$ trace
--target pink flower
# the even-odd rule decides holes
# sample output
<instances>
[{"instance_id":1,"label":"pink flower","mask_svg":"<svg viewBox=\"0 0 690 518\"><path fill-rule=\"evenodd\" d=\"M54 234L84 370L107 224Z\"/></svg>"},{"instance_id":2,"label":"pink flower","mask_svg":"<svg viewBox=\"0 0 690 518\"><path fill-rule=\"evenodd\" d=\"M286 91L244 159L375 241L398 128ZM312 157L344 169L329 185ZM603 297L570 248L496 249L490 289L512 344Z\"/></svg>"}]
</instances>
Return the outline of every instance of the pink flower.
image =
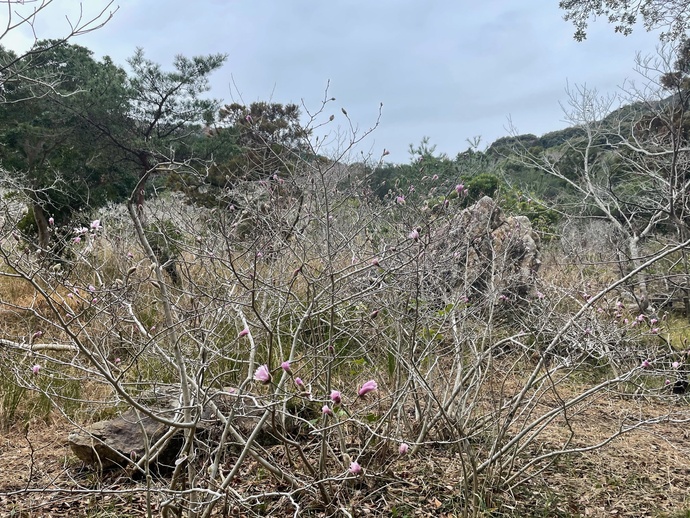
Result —
<instances>
[{"instance_id":1,"label":"pink flower","mask_svg":"<svg viewBox=\"0 0 690 518\"><path fill-rule=\"evenodd\" d=\"M90 227L91 229L96 231L102 228L101 223L99 219L95 219L97 220L92 221L90 225Z\"/></svg>"},{"instance_id":2,"label":"pink flower","mask_svg":"<svg viewBox=\"0 0 690 518\"><path fill-rule=\"evenodd\" d=\"M390 154L390 151L384 148L382 155L382 156L386 156Z\"/></svg>"},{"instance_id":3,"label":"pink flower","mask_svg":"<svg viewBox=\"0 0 690 518\"><path fill-rule=\"evenodd\" d=\"M333 416L333 412L331 408L327 405L324 405L322 408L322 414L325 415L329 416Z\"/></svg>"},{"instance_id":4,"label":"pink flower","mask_svg":"<svg viewBox=\"0 0 690 518\"><path fill-rule=\"evenodd\" d=\"M32 339L36 339L41 337L43 333L39 330L35 332L34 332L32 336Z\"/></svg>"},{"instance_id":5,"label":"pink flower","mask_svg":"<svg viewBox=\"0 0 690 518\"><path fill-rule=\"evenodd\" d=\"M457 184L455 187L456 192L460 195L464 190L464 185L462 184Z\"/></svg>"},{"instance_id":6,"label":"pink flower","mask_svg":"<svg viewBox=\"0 0 690 518\"><path fill-rule=\"evenodd\" d=\"M342 400L342 396L340 391L334 390L332 390L330 396L331 401L336 405L337 405L341 404Z\"/></svg>"},{"instance_id":7,"label":"pink flower","mask_svg":"<svg viewBox=\"0 0 690 518\"><path fill-rule=\"evenodd\" d=\"M263 364L256 369L253 379L260 382L264 384L269 384L271 381L271 375L267 365Z\"/></svg>"},{"instance_id":8,"label":"pink flower","mask_svg":"<svg viewBox=\"0 0 690 518\"><path fill-rule=\"evenodd\" d=\"M644 321L645 317L645 315L644 314L640 314L639 316L638 314L637 321L640 322Z\"/></svg>"},{"instance_id":9,"label":"pink flower","mask_svg":"<svg viewBox=\"0 0 690 518\"><path fill-rule=\"evenodd\" d=\"M680 367L680 363L678 361L674 361L672 364L672 368L674 369L678 369Z\"/></svg>"},{"instance_id":10,"label":"pink flower","mask_svg":"<svg viewBox=\"0 0 690 518\"><path fill-rule=\"evenodd\" d=\"M114 362L117 366L118 365L121 363L121 359L118 357L119 358L115 358Z\"/></svg>"},{"instance_id":11,"label":"pink flower","mask_svg":"<svg viewBox=\"0 0 690 518\"><path fill-rule=\"evenodd\" d=\"M73 238L73 242L76 244L80 243L81 239L78 235L77 237Z\"/></svg>"},{"instance_id":12,"label":"pink flower","mask_svg":"<svg viewBox=\"0 0 690 518\"><path fill-rule=\"evenodd\" d=\"M34 375L38 375L40 371L41 367L40 365L36 364L32 366L32 371Z\"/></svg>"},{"instance_id":13,"label":"pink flower","mask_svg":"<svg viewBox=\"0 0 690 518\"><path fill-rule=\"evenodd\" d=\"M349 468L349 472L355 475L360 475L362 472L362 468L360 464L356 461L352 461Z\"/></svg>"},{"instance_id":14,"label":"pink flower","mask_svg":"<svg viewBox=\"0 0 690 518\"><path fill-rule=\"evenodd\" d=\"M378 387L376 381L372 380L369 380L362 385L357 394L361 397L365 396L368 392L376 391Z\"/></svg>"},{"instance_id":15,"label":"pink flower","mask_svg":"<svg viewBox=\"0 0 690 518\"><path fill-rule=\"evenodd\" d=\"M408 238L416 241L417 240L419 239L419 232L417 229L413 229L408 235Z\"/></svg>"},{"instance_id":16,"label":"pink flower","mask_svg":"<svg viewBox=\"0 0 690 518\"><path fill-rule=\"evenodd\" d=\"M400 205L404 205L406 202L405 197L402 195L400 195L396 197L396 203Z\"/></svg>"},{"instance_id":17,"label":"pink flower","mask_svg":"<svg viewBox=\"0 0 690 518\"><path fill-rule=\"evenodd\" d=\"M408 444L403 442L399 446L399 453L402 455L407 454L409 450L409 446Z\"/></svg>"},{"instance_id":18,"label":"pink flower","mask_svg":"<svg viewBox=\"0 0 690 518\"><path fill-rule=\"evenodd\" d=\"M658 334L660 330L659 328L652 328L650 331L651 334Z\"/></svg>"},{"instance_id":19,"label":"pink flower","mask_svg":"<svg viewBox=\"0 0 690 518\"><path fill-rule=\"evenodd\" d=\"M88 291L92 293L96 291L96 289L93 285L89 285L88 287Z\"/></svg>"},{"instance_id":20,"label":"pink flower","mask_svg":"<svg viewBox=\"0 0 690 518\"><path fill-rule=\"evenodd\" d=\"M51 216L48 220L49 225L52 226L54 225L54 218L52 217Z\"/></svg>"},{"instance_id":21,"label":"pink flower","mask_svg":"<svg viewBox=\"0 0 690 518\"><path fill-rule=\"evenodd\" d=\"M376 267L380 266L379 259L377 258L373 258L371 262L372 266L376 266Z\"/></svg>"},{"instance_id":22,"label":"pink flower","mask_svg":"<svg viewBox=\"0 0 690 518\"><path fill-rule=\"evenodd\" d=\"M297 387L301 389L305 389L305 385L302 379L298 377L297 376L294 380L294 382Z\"/></svg>"},{"instance_id":23,"label":"pink flower","mask_svg":"<svg viewBox=\"0 0 690 518\"><path fill-rule=\"evenodd\" d=\"M657 318L654 318L650 319L650 325L656 325L654 324L658 323L658 319Z\"/></svg>"},{"instance_id":24,"label":"pink flower","mask_svg":"<svg viewBox=\"0 0 690 518\"><path fill-rule=\"evenodd\" d=\"M289 361L284 361L281 363L281 367L286 373L290 374L291 372L291 365Z\"/></svg>"},{"instance_id":25,"label":"pink flower","mask_svg":"<svg viewBox=\"0 0 690 518\"><path fill-rule=\"evenodd\" d=\"M379 313L379 310L377 309L373 311L369 315L372 319L377 317Z\"/></svg>"},{"instance_id":26,"label":"pink flower","mask_svg":"<svg viewBox=\"0 0 690 518\"><path fill-rule=\"evenodd\" d=\"M248 327L246 327L238 334L238 338L241 338L246 336L249 335L250 331Z\"/></svg>"},{"instance_id":27,"label":"pink flower","mask_svg":"<svg viewBox=\"0 0 690 518\"><path fill-rule=\"evenodd\" d=\"M651 366L651 362L647 359L646 359L641 363L641 367L644 369L646 369L650 367Z\"/></svg>"}]
</instances>

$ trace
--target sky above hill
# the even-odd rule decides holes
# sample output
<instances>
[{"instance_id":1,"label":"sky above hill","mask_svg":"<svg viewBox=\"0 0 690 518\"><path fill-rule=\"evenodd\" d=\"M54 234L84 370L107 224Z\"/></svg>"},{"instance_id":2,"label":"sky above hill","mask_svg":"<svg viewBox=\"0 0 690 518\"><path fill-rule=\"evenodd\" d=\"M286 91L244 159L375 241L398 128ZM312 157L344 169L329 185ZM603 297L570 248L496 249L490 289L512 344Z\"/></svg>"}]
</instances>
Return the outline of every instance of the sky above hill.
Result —
<instances>
[{"instance_id":1,"label":"sky above hill","mask_svg":"<svg viewBox=\"0 0 690 518\"><path fill-rule=\"evenodd\" d=\"M137 46L144 48L146 57L170 69L174 55L228 54L226 65L212 76L212 96L230 102L270 101L303 103L310 110L317 110L324 96L336 98L322 118L335 114L333 144L347 133L348 123L340 111L343 107L360 133L375 123L381 102L383 106L379 127L356 150L380 156L384 148L392 152L386 159L398 163L408 162L408 144L418 144L425 135L441 151L452 157L468 148L468 139L481 137L480 149L508 133L511 123L517 132L540 134L566 127L561 105L567 103L566 85L586 85L603 93L615 93L626 79L636 79L635 60L637 53L654 54L658 37L639 29L626 38L616 33L603 19L591 25L586 42L574 42L572 24L564 21L557 0L336 0L328 2L313 0L120 0L117 12L105 27L72 41L91 49L98 58L107 55L123 67ZM65 16L75 20L80 10L75 0L55 0L34 28L40 38L63 35L68 26ZM19 51L33 42L30 32L13 31L1 40L2 45ZM82 8L85 19L108 4L104 0L87 0ZM0 17L4 27L7 16L6 10Z\"/></svg>"}]
</instances>

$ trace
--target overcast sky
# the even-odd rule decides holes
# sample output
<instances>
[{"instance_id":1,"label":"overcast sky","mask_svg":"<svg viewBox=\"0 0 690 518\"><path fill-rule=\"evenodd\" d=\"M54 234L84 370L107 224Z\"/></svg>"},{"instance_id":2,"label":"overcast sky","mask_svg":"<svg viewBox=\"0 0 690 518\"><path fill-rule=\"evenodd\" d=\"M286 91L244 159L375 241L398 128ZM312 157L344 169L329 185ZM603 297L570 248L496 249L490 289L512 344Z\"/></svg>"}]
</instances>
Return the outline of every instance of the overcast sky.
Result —
<instances>
[{"instance_id":1,"label":"overcast sky","mask_svg":"<svg viewBox=\"0 0 690 518\"><path fill-rule=\"evenodd\" d=\"M379 156L384 147L392 152L386 159L400 163L408 162L407 148L427 135L438 150L452 156L468 148L467 140L481 135L483 148L508 133L509 118L520 133L541 134L566 127L560 103L566 102L566 84L585 84L602 92L613 92L628 78L633 78L636 53L654 54L657 37L640 29L627 38L617 34L603 19L591 25L586 42L574 42L572 25L562 19L557 0L223 0L119 0L119 9L107 26L72 41L90 48L98 58L107 55L122 66L138 46L143 48L147 57L170 69L174 55L228 54L227 64L212 77L212 97L248 103L259 100L304 103L309 109L317 109L330 81L329 96L337 98L326 113L337 115L334 124L347 125L339 109L345 107L352 121L363 130L375 122L380 104L384 103L380 125L361 149ZM36 29L40 38L62 35L67 27L66 14L75 20L78 3L74 0L55 0L49 11L39 19ZM20 51L32 42L30 34L14 31L0 41L5 46ZM96 13L108 3L102 0L89 0L84 3L84 16Z\"/></svg>"}]
</instances>

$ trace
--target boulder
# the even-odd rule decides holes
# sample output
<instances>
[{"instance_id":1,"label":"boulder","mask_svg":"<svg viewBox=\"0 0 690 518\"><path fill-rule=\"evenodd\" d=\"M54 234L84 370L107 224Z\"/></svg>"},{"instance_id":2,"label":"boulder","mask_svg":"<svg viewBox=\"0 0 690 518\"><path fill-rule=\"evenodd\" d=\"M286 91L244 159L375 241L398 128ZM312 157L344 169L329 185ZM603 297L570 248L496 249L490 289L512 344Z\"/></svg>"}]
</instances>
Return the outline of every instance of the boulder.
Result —
<instances>
[{"instance_id":1,"label":"boulder","mask_svg":"<svg viewBox=\"0 0 690 518\"><path fill-rule=\"evenodd\" d=\"M506 216L491 197L484 197L474 204L453 216L447 224L436 230L432 239L431 252L440 266L445 292L453 298L459 293L471 299L480 296L497 298L503 295L513 300L525 297L532 287L540 265L539 238L526 216Z\"/></svg>"},{"instance_id":2,"label":"boulder","mask_svg":"<svg viewBox=\"0 0 690 518\"><path fill-rule=\"evenodd\" d=\"M68 435L68 443L74 454L85 463L101 469L108 469L126 466L128 459L140 459L145 453L146 440L152 446L169 430L166 425L130 407L113 418L97 422L75 430ZM258 398L248 394L238 395L234 389L228 388L221 391L215 391L210 395L217 407L226 417L232 413L234 428L245 437L252 433L265 409ZM138 398L138 402L150 409L157 415L170 420L180 412L180 391L178 386L160 386L144 393ZM195 433L204 434L213 441L214 436L219 436L222 429L222 422L215 415L210 405L205 405ZM157 458L158 465L173 465L183 441L183 430L180 429ZM263 445L277 444L277 440L270 427L279 420L271 420L270 425L260 431L256 442ZM295 436L300 432L299 420L290 418L281 421L283 428L280 432Z\"/></svg>"}]
</instances>

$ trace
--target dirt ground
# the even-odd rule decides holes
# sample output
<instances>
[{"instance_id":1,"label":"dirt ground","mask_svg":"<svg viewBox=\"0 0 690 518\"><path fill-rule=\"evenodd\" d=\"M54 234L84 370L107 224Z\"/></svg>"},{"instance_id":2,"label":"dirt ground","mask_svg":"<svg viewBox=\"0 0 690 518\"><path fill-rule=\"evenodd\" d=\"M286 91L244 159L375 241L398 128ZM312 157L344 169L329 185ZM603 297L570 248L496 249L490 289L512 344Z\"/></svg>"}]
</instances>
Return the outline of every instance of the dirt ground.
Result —
<instances>
[{"instance_id":1,"label":"dirt ground","mask_svg":"<svg viewBox=\"0 0 690 518\"><path fill-rule=\"evenodd\" d=\"M561 458L527 483L509 492L497 493L481 516L512 517L690 517L690 428L688 421L690 398L669 396L656 400L624 398L613 395L600 398L580 408L572 447L602 440L629 418L654 420L656 416L672 413L675 417L634 430L596 450ZM141 483L117 474L99 474L80 463L70 452L66 441L70 427L62 421L56 420L49 424L39 421L4 432L0 446L0 516L35 517L146 517L147 499ZM463 516L456 483L462 470L456 454L440 448L428 450L417 456L402 458L391 464L384 484L365 479L360 488L352 492L351 516ZM234 488L240 495L275 491L275 483L251 461L247 461ZM275 502L249 514L218 506L218 516L292 516L295 510L284 502ZM544 432L541 445L560 444L568 429L562 421ZM343 516L347 514L303 511L299 516ZM153 498L150 503L152 516L160 516L160 500ZM274 455L279 456L282 450L277 446Z\"/></svg>"}]
</instances>

